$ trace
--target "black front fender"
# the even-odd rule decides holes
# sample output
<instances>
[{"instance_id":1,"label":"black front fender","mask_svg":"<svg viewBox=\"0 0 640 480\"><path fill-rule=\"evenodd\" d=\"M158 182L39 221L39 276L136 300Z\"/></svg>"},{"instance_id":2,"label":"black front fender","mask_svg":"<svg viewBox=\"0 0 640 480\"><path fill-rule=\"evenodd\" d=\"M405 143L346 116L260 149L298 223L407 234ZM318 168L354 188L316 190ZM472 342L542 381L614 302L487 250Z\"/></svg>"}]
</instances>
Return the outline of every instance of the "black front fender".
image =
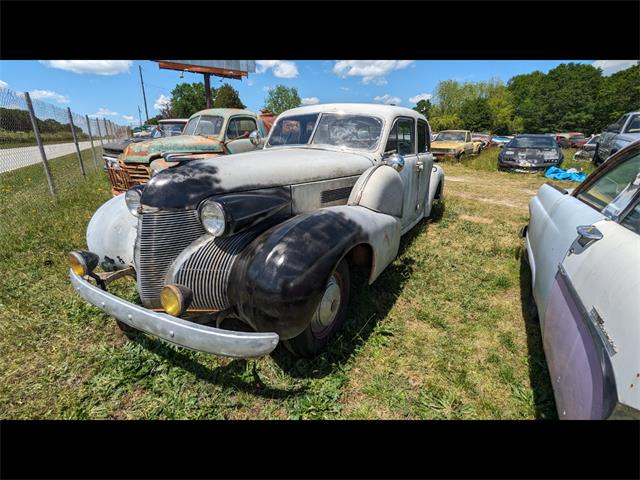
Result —
<instances>
[{"instance_id":1,"label":"black front fender","mask_svg":"<svg viewBox=\"0 0 640 480\"><path fill-rule=\"evenodd\" d=\"M306 328L322 297L327 281L338 263L351 248L366 241L367 236L362 227L342 212L329 209L323 209L294 217L264 232L246 247L234 264L230 276L228 293L231 304L235 306L240 316L258 331L276 331L283 340L295 337Z\"/></svg>"}]
</instances>

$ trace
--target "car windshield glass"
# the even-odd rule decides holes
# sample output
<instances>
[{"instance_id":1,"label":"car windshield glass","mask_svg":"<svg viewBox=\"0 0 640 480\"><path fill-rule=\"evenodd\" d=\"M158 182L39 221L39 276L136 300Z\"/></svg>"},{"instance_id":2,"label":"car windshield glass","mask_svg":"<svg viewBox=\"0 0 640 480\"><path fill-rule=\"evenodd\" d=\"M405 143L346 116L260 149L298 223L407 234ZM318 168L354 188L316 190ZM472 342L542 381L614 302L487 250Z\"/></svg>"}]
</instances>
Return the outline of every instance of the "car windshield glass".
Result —
<instances>
[{"instance_id":1,"label":"car windshield glass","mask_svg":"<svg viewBox=\"0 0 640 480\"><path fill-rule=\"evenodd\" d=\"M381 135L382 125L382 121L375 117L359 115L325 113L321 117L315 134L311 143L317 145L328 145L356 149L371 150L375 148L379 141Z\"/></svg>"},{"instance_id":2,"label":"car windshield glass","mask_svg":"<svg viewBox=\"0 0 640 480\"><path fill-rule=\"evenodd\" d=\"M185 124L178 124L165 123L158 125L162 132L162 136L174 136L181 135L183 126Z\"/></svg>"},{"instance_id":3,"label":"car windshield glass","mask_svg":"<svg viewBox=\"0 0 640 480\"><path fill-rule=\"evenodd\" d=\"M539 137L521 137L512 139L510 143L506 146L513 148L555 148L557 145L556 141L553 138L545 136Z\"/></svg>"},{"instance_id":4,"label":"car windshield glass","mask_svg":"<svg viewBox=\"0 0 640 480\"><path fill-rule=\"evenodd\" d=\"M640 115L634 115L631 119L629 123L629 125L626 130L627 133L635 133L640 132Z\"/></svg>"},{"instance_id":5,"label":"car windshield glass","mask_svg":"<svg viewBox=\"0 0 640 480\"><path fill-rule=\"evenodd\" d=\"M266 146L295 145L301 145L308 144L318 118L319 112L312 114L291 116L279 119L274 126Z\"/></svg>"},{"instance_id":6,"label":"car windshield glass","mask_svg":"<svg viewBox=\"0 0 640 480\"><path fill-rule=\"evenodd\" d=\"M218 116L214 116L202 115L200 120L195 130L195 135L214 136L219 134L221 130L223 122L223 117Z\"/></svg>"},{"instance_id":7,"label":"car windshield glass","mask_svg":"<svg viewBox=\"0 0 640 480\"><path fill-rule=\"evenodd\" d=\"M584 135L580 134L582 135L574 135L569 138L572 140L581 140L585 139Z\"/></svg>"},{"instance_id":8,"label":"car windshield glass","mask_svg":"<svg viewBox=\"0 0 640 480\"><path fill-rule=\"evenodd\" d=\"M461 142L465 141L465 132L439 132L437 140L440 141L446 141Z\"/></svg>"},{"instance_id":9,"label":"car windshield glass","mask_svg":"<svg viewBox=\"0 0 640 480\"><path fill-rule=\"evenodd\" d=\"M183 131L184 136L185 135L193 135L195 131L195 129L200 118L199 116L193 118L189 120Z\"/></svg>"}]
</instances>

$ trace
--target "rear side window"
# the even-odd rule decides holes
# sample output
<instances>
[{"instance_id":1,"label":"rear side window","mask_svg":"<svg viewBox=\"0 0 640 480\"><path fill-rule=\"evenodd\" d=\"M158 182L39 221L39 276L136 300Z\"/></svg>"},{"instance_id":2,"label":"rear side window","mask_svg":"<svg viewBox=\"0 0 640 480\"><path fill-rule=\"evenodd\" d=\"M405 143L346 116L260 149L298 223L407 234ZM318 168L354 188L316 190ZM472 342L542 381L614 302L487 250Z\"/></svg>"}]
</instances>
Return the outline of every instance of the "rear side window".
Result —
<instances>
[{"instance_id":1,"label":"rear side window","mask_svg":"<svg viewBox=\"0 0 640 480\"><path fill-rule=\"evenodd\" d=\"M415 124L413 119L400 119L397 123L398 152L401 155L406 155L415 153L415 140L414 138Z\"/></svg>"}]
</instances>

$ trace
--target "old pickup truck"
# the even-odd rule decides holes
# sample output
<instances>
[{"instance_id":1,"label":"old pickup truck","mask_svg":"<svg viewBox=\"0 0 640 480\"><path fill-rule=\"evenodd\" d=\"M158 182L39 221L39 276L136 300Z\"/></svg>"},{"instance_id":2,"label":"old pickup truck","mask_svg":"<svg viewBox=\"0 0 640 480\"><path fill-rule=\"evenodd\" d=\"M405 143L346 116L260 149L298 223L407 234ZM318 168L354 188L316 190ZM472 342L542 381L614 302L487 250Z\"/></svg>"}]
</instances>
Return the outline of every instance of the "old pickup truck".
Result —
<instances>
[{"instance_id":1,"label":"old pickup truck","mask_svg":"<svg viewBox=\"0 0 640 480\"><path fill-rule=\"evenodd\" d=\"M478 152L478 146L474 145L471 136L471 132L466 130L446 130L440 132L436 140L432 142L431 150L436 159L445 157L454 158L459 160L466 156L474 154Z\"/></svg>"},{"instance_id":2,"label":"old pickup truck","mask_svg":"<svg viewBox=\"0 0 640 480\"><path fill-rule=\"evenodd\" d=\"M640 112L631 112L623 115L614 123L608 126L600 135L592 160L595 165L602 163L610 156L634 141L640 138Z\"/></svg>"},{"instance_id":3,"label":"old pickup truck","mask_svg":"<svg viewBox=\"0 0 640 480\"><path fill-rule=\"evenodd\" d=\"M263 121L256 113L247 110L235 109L211 109L198 112L190 117L181 135L159 138L137 143L128 143L115 165L111 163L107 168L114 196L123 193L133 186L146 183L152 175L152 161L160 160L161 169L168 165L161 160L169 153L202 153L212 157L249 151L262 147L268 131L268 123ZM250 136L253 131L257 132L252 139Z\"/></svg>"},{"instance_id":4,"label":"old pickup truck","mask_svg":"<svg viewBox=\"0 0 640 480\"><path fill-rule=\"evenodd\" d=\"M184 347L213 354L243 358L257 357L271 353L281 340L295 355L312 356L325 346L347 318L352 268L363 268L369 284L374 282L397 255L401 236L433 212L434 203L443 197L444 173L429 151L430 127L425 117L412 109L385 105L353 104L328 104L295 108L279 115L263 149L209 160L195 159L157 174L147 184L137 186L103 204L92 217L87 230L87 249L69 253L71 283L83 299L114 317L123 331L139 330ZM142 306L124 300L105 291L109 283L124 275L135 276ZM247 332L228 328L228 319L237 325L245 325Z\"/></svg>"}]
</instances>

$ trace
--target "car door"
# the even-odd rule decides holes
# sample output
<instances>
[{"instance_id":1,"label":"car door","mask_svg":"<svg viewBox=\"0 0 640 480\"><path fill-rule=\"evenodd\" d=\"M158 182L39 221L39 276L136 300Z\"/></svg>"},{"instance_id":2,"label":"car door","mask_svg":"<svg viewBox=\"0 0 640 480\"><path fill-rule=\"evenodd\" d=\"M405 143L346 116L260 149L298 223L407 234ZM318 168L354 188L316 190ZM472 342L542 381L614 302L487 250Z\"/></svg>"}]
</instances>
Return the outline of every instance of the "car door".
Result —
<instances>
[{"instance_id":1,"label":"car door","mask_svg":"<svg viewBox=\"0 0 640 480\"><path fill-rule=\"evenodd\" d=\"M637 315L640 310L640 276L637 271L640 264L640 148L636 148L632 154L588 186L580 190L575 198L603 214L605 218L592 224L578 225L575 238L559 266L549 298L543 334L543 343L560 418L575 419L601 419L609 416L618 402L640 409L640 388L638 390L640 326Z\"/></svg>"},{"instance_id":2,"label":"car door","mask_svg":"<svg viewBox=\"0 0 640 480\"><path fill-rule=\"evenodd\" d=\"M416 193L415 208L419 215L424 214L424 209L427 205L428 191L433 164L434 160L432 155L429 151L430 144L429 137L429 131L428 124L424 121L419 119L417 122L417 147L416 180Z\"/></svg>"},{"instance_id":3,"label":"car door","mask_svg":"<svg viewBox=\"0 0 640 480\"><path fill-rule=\"evenodd\" d=\"M258 129L256 119L249 116L234 116L229 120L225 134L225 144L230 154L246 152L253 150L258 147L251 142L248 135L253 131Z\"/></svg>"},{"instance_id":4,"label":"car door","mask_svg":"<svg viewBox=\"0 0 640 480\"><path fill-rule=\"evenodd\" d=\"M614 123L608 126L605 131L601 135L598 147L598 155L602 161L606 160L612 153L612 149L614 144L615 138L621 131L629 115L625 114Z\"/></svg>"},{"instance_id":5,"label":"car door","mask_svg":"<svg viewBox=\"0 0 640 480\"><path fill-rule=\"evenodd\" d=\"M409 230L417 220L420 212L415 209L417 190L416 177L415 172L417 167L418 157L416 152L415 137L416 128L414 119L409 117L397 117L394 122L389 133L385 150L385 154L395 151L404 158L404 166L399 173L403 183L404 191L402 225L402 234Z\"/></svg>"}]
</instances>

